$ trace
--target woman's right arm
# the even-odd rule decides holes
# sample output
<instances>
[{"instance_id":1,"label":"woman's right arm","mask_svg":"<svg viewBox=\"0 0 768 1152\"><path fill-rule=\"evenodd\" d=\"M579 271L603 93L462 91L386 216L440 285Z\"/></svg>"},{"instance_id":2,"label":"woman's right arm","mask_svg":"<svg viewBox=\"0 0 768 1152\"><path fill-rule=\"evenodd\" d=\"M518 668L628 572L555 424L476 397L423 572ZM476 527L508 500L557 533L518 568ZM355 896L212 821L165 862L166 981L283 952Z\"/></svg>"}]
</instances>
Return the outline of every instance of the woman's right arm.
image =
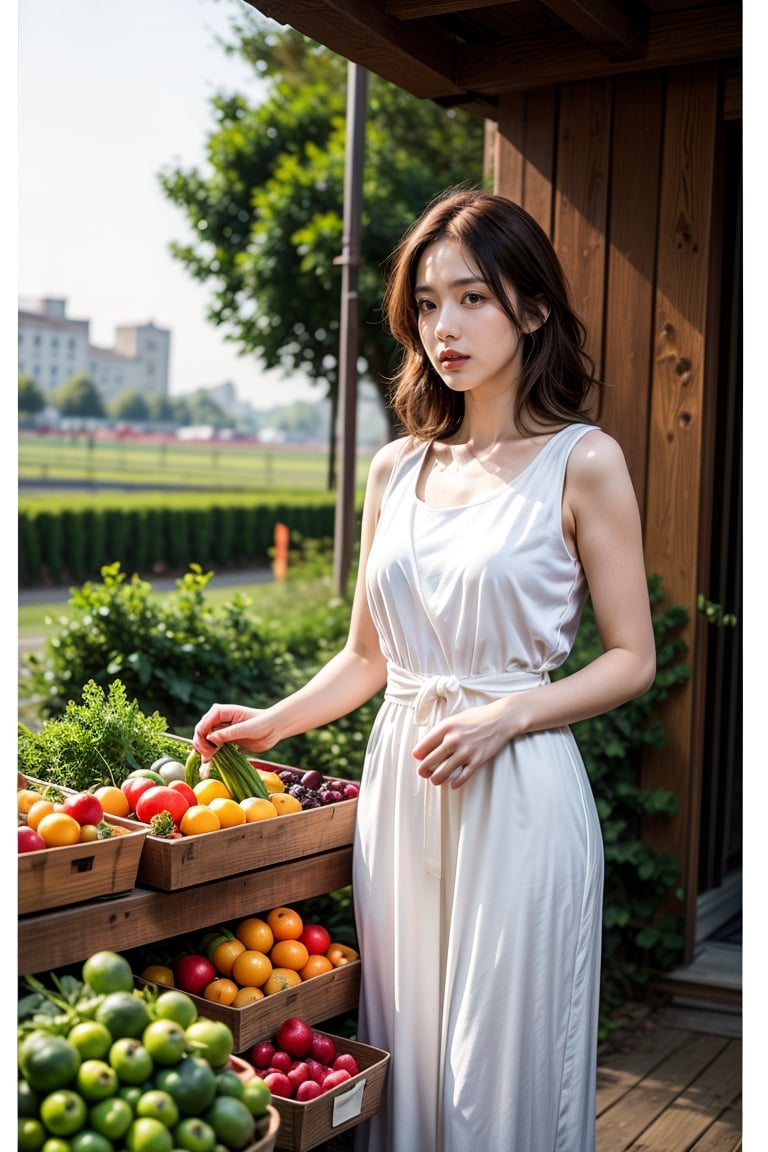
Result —
<instances>
[{"instance_id":1,"label":"woman's right arm","mask_svg":"<svg viewBox=\"0 0 768 1152\"><path fill-rule=\"evenodd\" d=\"M272 748L283 739L323 726L358 708L383 687L386 681L386 664L368 605L365 583L367 563L380 512L382 497L401 442L393 441L378 450L372 461L367 484L363 513L358 570L347 639L343 649L300 689L266 709L256 709L234 704L214 704L199 721L195 729L193 743L204 759L209 760L221 745L232 742L251 752L258 753Z\"/></svg>"}]
</instances>

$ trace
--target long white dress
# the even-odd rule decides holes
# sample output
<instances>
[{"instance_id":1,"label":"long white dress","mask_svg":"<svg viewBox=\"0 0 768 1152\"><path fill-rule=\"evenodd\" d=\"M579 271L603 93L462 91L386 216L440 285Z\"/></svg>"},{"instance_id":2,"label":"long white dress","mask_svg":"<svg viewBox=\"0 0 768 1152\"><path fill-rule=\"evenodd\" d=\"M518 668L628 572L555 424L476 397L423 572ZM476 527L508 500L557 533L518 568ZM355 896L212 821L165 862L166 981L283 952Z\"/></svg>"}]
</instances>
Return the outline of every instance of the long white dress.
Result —
<instances>
[{"instance_id":1,"label":"long white dress","mask_svg":"<svg viewBox=\"0 0 768 1152\"><path fill-rule=\"evenodd\" d=\"M388 666L388 689L370 736L361 783L354 851L353 892L363 971L358 1038L392 1053L382 1109L356 1130L356 1152L593 1152L603 869L601 830L586 771L568 727L517 738L460 789L438 788L418 776L411 749L437 718L545 682L571 649L586 595L583 572L563 540L561 505L566 464L571 448L591 427L578 423L557 432L516 480L468 506L434 510L416 497L416 483L427 445L402 451L386 492L368 567L368 598Z\"/></svg>"}]
</instances>

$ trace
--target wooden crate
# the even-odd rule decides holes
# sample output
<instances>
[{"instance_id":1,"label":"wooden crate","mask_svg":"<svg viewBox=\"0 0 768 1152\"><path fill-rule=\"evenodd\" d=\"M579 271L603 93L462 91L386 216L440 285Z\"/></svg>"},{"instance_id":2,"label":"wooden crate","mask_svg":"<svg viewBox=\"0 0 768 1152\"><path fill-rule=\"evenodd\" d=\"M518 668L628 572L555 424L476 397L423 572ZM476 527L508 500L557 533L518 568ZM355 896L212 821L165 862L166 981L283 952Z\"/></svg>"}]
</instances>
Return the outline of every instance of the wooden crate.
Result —
<instances>
[{"instance_id":1,"label":"wooden crate","mask_svg":"<svg viewBox=\"0 0 768 1152\"><path fill-rule=\"evenodd\" d=\"M200 1015L225 1022L232 1032L235 1052L246 1052L256 1043L273 1035L284 1020L297 1015L311 1024L324 1022L344 1013L357 1011L360 983L360 961L357 960L278 992L240 1008L217 1004L198 996L191 996ZM146 983L138 976L135 981L140 985Z\"/></svg>"},{"instance_id":2,"label":"wooden crate","mask_svg":"<svg viewBox=\"0 0 768 1152\"><path fill-rule=\"evenodd\" d=\"M138 884L168 891L199 885L213 880L259 869L352 844L358 800L352 799L305 811L280 816L200 835L171 840L148 835L144 843L138 873Z\"/></svg>"},{"instance_id":3,"label":"wooden crate","mask_svg":"<svg viewBox=\"0 0 768 1152\"><path fill-rule=\"evenodd\" d=\"M276 1148L288 1152L304 1152L326 1142L373 1116L379 1109L391 1055L384 1050L333 1035L337 1051L352 1053L361 1071L349 1080L311 1101L303 1103L273 1095L272 1103L279 1112L281 1119L276 1141Z\"/></svg>"},{"instance_id":4,"label":"wooden crate","mask_svg":"<svg viewBox=\"0 0 768 1152\"><path fill-rule=\"evenodd\" d=\"M68 846L47 848L18 854L18 913L22 915L124 893L135 887L142 849L147 837L147 828L110 817L108 823L129 829L123 834L105 839Z\"/></svg>"}]
</instances>

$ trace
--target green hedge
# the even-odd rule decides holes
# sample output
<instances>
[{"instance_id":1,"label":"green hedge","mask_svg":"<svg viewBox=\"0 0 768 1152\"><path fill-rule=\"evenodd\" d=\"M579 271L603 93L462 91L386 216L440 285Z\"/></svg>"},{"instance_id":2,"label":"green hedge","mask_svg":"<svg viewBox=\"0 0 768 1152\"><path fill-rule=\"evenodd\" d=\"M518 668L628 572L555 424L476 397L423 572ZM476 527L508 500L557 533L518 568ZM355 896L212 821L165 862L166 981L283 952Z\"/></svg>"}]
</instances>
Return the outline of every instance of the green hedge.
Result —
<instances>
[{"instance_id":1,"label":"green hedge","mask_svg":"<svg viewBox=\"0 0 768 1152\"><path fill-rule=\"evenodd\" d=\"M190 562L217 569L238 564L264 565L270 563L276 523L283 523L306 541L334 538L335 498L330 495L326 502L291 503L281 499L239 504L224 503L195 507L177 507L156 501L153 507L20 511L18 518L19 563L18 580L21 587L45 583L68 584L97 579L104 565L117 563L127 572L148 576L161 572L185 570Z\"/></svg>"}]
</instances>

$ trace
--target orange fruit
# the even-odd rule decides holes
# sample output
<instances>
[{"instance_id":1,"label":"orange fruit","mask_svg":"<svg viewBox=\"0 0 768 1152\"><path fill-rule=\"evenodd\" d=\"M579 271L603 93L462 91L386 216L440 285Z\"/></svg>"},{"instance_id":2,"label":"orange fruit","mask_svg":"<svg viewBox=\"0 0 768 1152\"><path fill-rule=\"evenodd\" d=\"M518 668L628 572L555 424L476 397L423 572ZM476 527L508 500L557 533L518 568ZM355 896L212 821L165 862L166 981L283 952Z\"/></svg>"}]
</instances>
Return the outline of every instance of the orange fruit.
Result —
<instances>
[{"instance_id":1,"label":"orange fruit","mask_svg":"<svg viewBox=\"0 0 768 1152\"><path fill-rule=\"evenodd\" d=\"M88 825L81 825L78 840L81 843L93 842L99 839L99 828L95 825L92 824Z\"/></svg>"},{"instance_id":2,"label":"orange fruit","mask_svg":"<svg viewBox=\"0 0 768 1152\"><path fill-rule=\"evenodd\" d=\"M38 800L31 805L26 814L26 822L29 827L36 829L44 816L54 812L54 803L46 799L38 798Z\"/></svg>"},{"instance_id":3,"label":"orange fruit","mask_svg":"<svg viewBox=\"0 0 768 1152\"><path fill-rule=\"evenodd\" d=\"M299 973L293 969L285 968L273 968L272 972L263 986L263 990L266 996L288 989L302 983L301 977Z\"/></svg>"},{"instance_id":4,"label":"orange fruit","mask_svg":"<svg viewBox=\"0 0 768 1152\"><path fill-rule=\"evenodd\" d=\"M267 955L258 950L246 949L234 958L230 974L232 979L240 986L262 987L270 976L273 968L272 962Z\"/></svg>"},{"instance_id":5,"label":"orange fruit","mask_svg":"<svg viewBox=\"0 0 768 1152\"><path fill-rule=\"evenodd\" d=\"M120 788L110 785L104 785L97 789L94 794L100 801L105 814L126 818L130 812L130 806L126 795Z\"/></svg>"},{"instance_id":6,"label":"orange fruit","mask_svg":"<svg viewBox=\"0 0 768 1152\"><path fill-rule=\"evenodd\" d=\"M222 828L238 826L246 823L246 814L237 801L229 797L217 797L212 798L208 806L218 817Z\"/></svg>"},{"instance_id":7,"label":"orange fruit","mask_svg":"<svg viewBox=\"0 0 768 1152\"><path fill-rule=\"evenodd\" d=\"M237 939L229 939L218 942L210 954L210 959L219 974L225 977L230 977L234 960L240 953L246 950L246 945Z\"/></svg>"},{"instance_id":8,"label":"orange fruit","mask_svg":"<svg viewBox=\"0 0 768 1152\"><path fill-rule=\"evenodd\" d=\"M213 832L221 827L218 816L210 808L203 804L197 804L189 807L183 815L179 828L183 835L195 835Z\"/></svg>"},{"instance_id":9,"label":"orange fruit","mask_svg":"<svg viewBox=\"0 0 768 1152\"><path fill-rule=\"evenodd\" d=\"M28 813L32 806L41 799L40 793L28 788L23 788L17 791L17 813L24 814Z\"/></svg>"},{"instance_id":10,"label":"orange fruit","mask_svg":"<svg viewBox=\"0 0 768 1152\"><path fill-rule=\"evenodd\" d=\"M192 787L196 796L198 804L209 805L212 800L216 798L232 798L230 793L223 782L214 777L210 777L200 781Z\"/></svg>"},{"instance_id":11,"label":"orange fruit","mask_svg":"<svg viewBox=\"0 0 768 1152\"><path fill-rule=\"evenodd\" d=\"M249 986L240 987L231 1005L233 1008L240 1008L264 998L264 993L261 988Z\"/></svg>"},{"instance_id":12,"label":"orange fruit","mask_svg":"<svg viewBox=\"0 0 768 1152\"><path fill-rule=\"evenodd\" d=\"M266 920L273 933L275 940L299 939L303 930L303 921L299 913L290 907L278 906L267 913Z\"/></svg>"},{"instance_id":13,"label":"orange fruit","mask_svg":"<svg viewBox=\"0 0 768 1152\"><path fill-rule=\"evenodd\" d=\"M78 843L80 836L80 825L74 818L65 813L53 811L43 816L37 826L38 834L45 840L47 847L70 845Z\"/></svg>"},{"instance_id":14,"label":"orange fruit","mask_svg":"<svg viewBox=\"0 0 768 1152\"><path fill-rule=\"evenodd\" d=\"M203 998L208 1001L225 1005L231 1005L237 994L239 986L230 979L222 976L216 978L206 985L203 991Z\"/></svg>"},{"instance_id":15,"label":"orange fruit","mask_svg":"<svg viewBox=\"0 0 768 1152\"><path fill-rule=\"evenodd\" d=\"M247 823L271 818L275 818L278 814L274 805L266 798L251 796L240 801L240 806L243 810L245 814Z\"/></svg>"},{"instance_id":16,"label":"orange fruit","mask_svg":"<svg viewBox=\"0 0 768 1152\"><path fill-rule=\"evenodd\" d=\"M298 939L282 939L275 943L269 954L270 959L274 967L281 968L289 968L299 972L305 965L309 958L309 952L305 945Z\"/></svg>"},{"instance_id":17,"label":"orange fruit","mask_svg":"<svg viewBox=\"0 0 768 1152\"><path fill-rule=\"evenodd\" d=\"M303 811L300 800L288 793L270 793L270 801L279 815L298 813Z\"/></svg>"},{"instance_id":18,"label":"orange fruit","mask_svg":"<svg viewBox=\"0 0 768 1152\"><path fill-rule=\"evenodd\" d=\"M274 935L272 929L266 921L258 917L247 917L239 922L235 929L235 935L238 940L243 942L246 948L259 951L268 954L274 943Z\"/></svg>"},{"instance_id":19,"label":"orange fruit","mask_svg":"<svg viewBox=\"0 0 768 1152\"><path fill-rule=\"evenodd\" d=\"M176 985L172 968L164 965L154 964L150 964L141 971L140 975L143 979L153 983L173 988Z\"/></svg>"},{"instance_id":20,"label":"orange fruit","mask_svg":"<svg viewBox=\"0 0 768 1152\"><path fill-rule=\"evenodd\" d=\"M303 982L304 981L333 970L334 965L325 955L319 954L310 954L307 962L299 973Z\"/></svg>"}]
</instances>

